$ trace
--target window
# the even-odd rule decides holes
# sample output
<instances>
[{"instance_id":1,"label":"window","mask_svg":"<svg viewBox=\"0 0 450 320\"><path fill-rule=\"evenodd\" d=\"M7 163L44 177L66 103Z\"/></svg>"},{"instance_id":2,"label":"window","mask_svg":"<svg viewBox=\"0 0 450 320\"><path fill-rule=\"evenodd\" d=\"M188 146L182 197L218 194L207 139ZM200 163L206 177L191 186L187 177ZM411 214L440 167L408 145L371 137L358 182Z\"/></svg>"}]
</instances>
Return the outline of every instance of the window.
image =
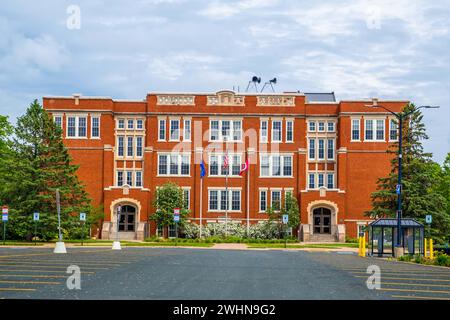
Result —
<instances>
[{"instance_id":1,"label":"window","mask_svg":"<svg viewBox=\"0 0 450 320\"><path fill-rule=\"evenodd\" d=\"M315 140L313 139L309 139L309 159L315 159Z\"/></svg>"},{"instance_id":2,"label":"window","mask_svg":"<svg viewBox=\"0 0 450 320\"><path fill-rule=\"evenodd\" d=\"M373 120L366 120L365 123L365 140L372 140L374 139L373 132Z\"/></svg>"},{"instance_id":3,"label":"window","mask_svg":"<svg viewBox=\"0 0 450 320\"><path fill-rule=\"evenodd\" d=\"M380 119L376 120L376 140L380 141L384 141L384 132L385 120L383 119Z\"/></svg>"},{"instance_id":4,"label":"window","mask_svg":"<svg viewBox=\"0 0 450 320\"><path fill-rule=\"evenodd\" d=\"M78 137L86 137L87 135L87 122L86 117L79 117L78 120Z\"/></svg>"},{"instance_id":5,"label":"window","mask_svg":"<svg viewBox=\"0 0 450 320\"><path fill-rule=\"evenodd\" d=\"M398 139L397 134L398 136L398 121L395 119L391 119L390 122L389 139L391 141L397 141Z\"/></svg>"},{"instance_id":6,"label":"window","mask_svg":"<svg viewBox=\"0 0 450 320\"><path fill-rule=\"evenodd\" d=\"M160 119L159 122L159 133L158 140L163 141L167 140L166 139L166 121L162 119Z\"/></svg>"},{"instance_id":7,"label":"window","mask_svg":"<svg viewBox=\"0 0 450 320\"><path fill-rule=\"evenodd\" d=\"M143 152L143 147L142 143L143 139L142 136L138 136L137 138L136 136L136 156L138 157L142 157L143 153L142 150Z\"/></svg>"},{"instance_id":8,"label":"window","mask_svg":"<svg viewBox=\"0 0 450 320\"><path fill-rule=\"evenodd\" d=\"M318 131L320 132L324 132L325 130L325 122L318 122Z\"/></svg>"},{"instance_id":9,"label":"window","mask_svg":"<svg viewBox=\"0 0 450 320\"><path fill-rule=\"evenodd\" d=\"M286 142L293 142L293 121L287 121L286 124Z\"/></svg>"},{"instance_id":10,"label":"window","mask_svg":"<svg viewBox=\"0 0 450 320\"><path fill-rule=\"evenodd\" d=\"M320 173L318 175L318 186L319 188L324 186L324 174Z\"/></svg>"},{"instance_id":11,"label":"window","mask_svg":"<svg viewBox=\"0 0 450 320\"><path fill-rule=\"evenodd\" d=\"M186 188L184 189L183 190L183 205L184 209L189 210L190 206L190 189Z\"/></svg>"},{"instance_id":12,"label":"window","mask_svg":"<svg viewBox=\"0 0 450 320\"><path fill-rule=\"evenodd\" d=\"M68 117L67 120L67 136L70 137L75 137L76 135L76 118L74 117Z\"/></svg>"},{"instance_id":13,"label":"window","mask_svg":"<svg viewBox=\"0 0 450 320\"><path fill-rule=\"evenodd\" d=\"M184 127L183 140L188 141L192 140L191 139L191 120L184 120Z\"/></svg>"},{"instance_id":14,"label":"window","mask_svg":"<svg viewBox=\"0 0 450 320\"><path fill-rule=\"evenodd\" d=\"M327 131L330 132L334 132L335 130L335 123L333 122L328 122L327 124L328 126Z\"/></svg>"},{"instance_id":15,"label":"window","mask_svg":"<svg viewBox=\"0 0 450 320\"><path fill-rule=\"evenodd\" d=\"M133 137L127 137L127 156L129 157L133 157Z\"/></svg>"},{"instance_id":16,"label":"window","mask_svg":"<svg viewBox=\"0 0 450 320\"><path fill-rule=\"evenodd\" d=\"M241 167L241 156L233 154L234 155L228 155L228 169L224 165L225 159L225 155L211 154L209 159L209 176L225 176L228 172L230 176L239 176L240 171ZM230 172L228 170L231 168Z\"/></svg>"},{"instance_id":17,"label":"window","mask_svg":"<svg viewBox=\"0 0 450 320\"><path fill-rule=\"evenodd\" d=\"M136 125L137 129L141 129L139 130L143 129L143 121L142 119L138 119L137 121L136 119Z\"/></svg>"},{"instance_id":18,"label":"window","mask_svg":"<svg viewBox=\"0 0 450 320\"><path fill-rule=\"evenodd\" d=\"M133 172L131 171L127 171L126 174L126 184L130 186L134 185L133 184L132 177Z\"/></svg>"},{"instance_id":19,"label":"window","mask_svg":"<svg viewBox=\"0 0 450 320\"><path fill-rule=\"evenodd\" d=\"M314 173L310 173L309 176L309 188L311 189L315 189L315 175Z\"/></svg>"},{"instance_id":20,"label":"window","mask_svg":"<svg viewBox=\"0 0 450 320\"><path fill-rule=\"evenodd\" d=\"M134 119L128 119L127 122L127 129L134 129Z\"/></svg>"},{"instance_id":21,"label":"window","mask_svg":"<svg viewBox=\"0 0 450 320\"><path fill-rule=\"evenodd\" d=\"M174 238L178 235L177 234L176 230L175 225L169 225L168 228L168 237L170 238Z\"/></svg>"},{"instance_id":22,"label":"window","mask_svg":"<svg viewBox=\"0 0 450 320\"><path fill-rule=\"evenodd\" d=\"M226 120L225 120L223 121L222 122L222 126L221 130L222 140L225 141L229 141L230 139L231 126L230 121Z\"/></svg>"},{"instance_id":23,"label":"window","mask_svg":"<svg viewBox=\"0 0 450 320\"><path fill-rule=\"evenodd\" d=\"M178 176L176 175L187 176L190 174L190 155L166 154L160 154L158 157L158 175L171 175Z\"/></svg>"},{"instance_id":24,"label":"window","mask_svg":"<svg viewBox=\"0 0 450 320\"><path fill-rule=\"evenodd\" d=\"M260 160L260 177L292 177L292 155L287 156L283 155L284 156L276 155L261 155Z\"/></svg>"},{"instance_id":25,"label":"window","mask_svg":"<svg viewBox=\"0 0 450 320\"><path fill-rule=\"evenodd\" d=\"M328 174L327 177L327 188L329 189L333 189L334 187L334 174Z\"/></svg>"},{"instance_id":26,"label":"window","mask_svg":"<svg viewBox=\"0 0 450 320\"><path fill-rule=\"evenodd\" d=\"M219 121L215 120L212 120L210 124L210 140L213 141L218 141L219 139Z\"/></svg>"},{"instance_id":27,"label":"window","mask_svg":"<svg viewBox=\"0 0 450 320\"><path fill-rule=\"evenodd\" d=\"M122 171L118 171L117 174L117 186L123 186L124 182L123 184L123 173Z\"/></svg>"},{"instance_id":28,"label":"window","mask_svg":"<svg viewBox=\"0 0 450 320\"><path fill-rule=\"evenodd\" d=\"M323 139L319 139L318 142L318 158L319 160L323 160L324 158L324 141Z\"/></svg>"},{"instance_id":29,"label":"window","mask_svg":"<svg viewBox=\"0 0 450 320\"><path fill-rule=\"evenodd\" d=\"M178 120L170 120L170 140L173 141L179 141L180 137L180 130L179 132L180 126L180 121Z\"/></svg>"},{"instance_id":30,"label":"window","mask_svg":"<svg viewBox=\"0 0 450 320\"><path fill-rule=\"evenodd\" d=\"M92 117L91 120L91 136L92 138L96 138L100 137L100 118L98 117Z\"/></svg>"},{"instance_id":31,"label":"window","mask_svg":"<svg viewBox=\"0 0 450 320\"><path fill-rule=\"evenodd\" d=\"M120 129L124 129L125 127L125 120L123 119L119 119L118 122L118 128Z\"/></svg>"},{"instance_id":32,"label":"window","mask_svg":"<svg viewBox=\"0 0 450 320\"><path fill-rule=\"evenodd\" d=\"M277 120L278 121L272 121L272 142L281 142L282 140L282 134L281 136L282 128L282 122Z\"/></svg>"},{"instance_id":33,"label":"window","mask_svg":"<svg viewBox=\"0 0 450 320\"><path fill-rule=\"evenodd\" d=\"M242 136L241 126L241 122L239 121L233 121L233 141L240 141Z\"/></svg>"},{"instance_id":34,"label":"window","mask_svg":"<svg viewBox=\"0 0 450 320\"><path fill-rule=\"evenodd\" d=\"M273 209L277 211L281 209L281 190L272 190L271 193L271 204Z\"/></svg>"},{"instance_id":35,"label":"window","mask_svg":"<svg viewBox=\"0 0 450 320\"><path fill-rule=\"evenodd\" d=\"M221 189L219 190L209 190L209 211L223 211L228 210L237 212L241 210L241 190L228 190L228 195L225 189ZM218 202L220 198L220 203Z\"/></svg>"},{"instance_id":36,"label":"window","mask_svg":"<svg viewBox=\"0 0 450 320\"><path fill-rule=\"evenodd\" d=\"M266 120L262 120L260 123L260 142L264 142L263 143L268 141L268 121Z\"/></svg>"},{"instance_id":37,"label":"window","mask_svg":"<svg viewBox=\"0 0 450 320\"><path fill-rule=\"evenodd\" d=\"M354 141L359 141L360 139L360 120L358 119L352 119L352 136L351 140Z\"/></svg>"},{"instance_id":38,"label":"window","mask_svg":"<svg viewBox=\"0 0 450 320\"><path fill-rule=\"evenodd\" d=\"M218 192L220 191L214 190L210 190L209 193L209 210L212 211L217 211L218 209Z\"/></svg>"},{"instance_id":39,"label":"window","mask_svg":"<svg viewBox=\"0 0 450 320\"><path fill-rule=\"evenodd\" d=\"M135 171L135 186L138 187L142 187L142 171Z\"/></svg>"},{"instance_id":40,"label":"window","mask_svg":"<svg viewBox=\"0 0 450 320\"><path fill-rule=\"evenodd\" d=\"M333 160L334 158L334 139L328 139L327 144L327 159Z\"/></svg>"},{"instance_id":41,"label":"window","mask_svg":"<svg viewBox=\"0 0 450 320\"><path fill-rule=\"evenodd\" d=\"M54 121L57 127L58 126L61 130L62 128L62 117L60 116L55 116L54 119Z\"/></svg>"},{"instance_id":42,"label":"window","mask_svg":"<svg viewBox=\"0 0 450 320\"><path fill-rule=\"evenodd\" d=\"M260 190L260 204L259 211L261 212L265 212L267 209L267 190Z\"/></svg>"},{"instance_id":43,"label":"window","mask_svg":"<svg viewBox=\"0 0 450 320\"><path fill-rule=\"evenodd\" d=\"M311 132L315 132L316 130L316 122L312 121L310 121L309 124L309 131Z\"/></svg>"},{"instance_id":44,"label":"window","mask_svg":"<svg viewBox=\"0 0 450 320\"><path fill-rule=\"evenodd\" d=\"M117 147L118 145L117 152L117 156L119 157L123 157L124 155L124 137L122 136L118 136L118 140Z\"/></svg>"}]
</instances>

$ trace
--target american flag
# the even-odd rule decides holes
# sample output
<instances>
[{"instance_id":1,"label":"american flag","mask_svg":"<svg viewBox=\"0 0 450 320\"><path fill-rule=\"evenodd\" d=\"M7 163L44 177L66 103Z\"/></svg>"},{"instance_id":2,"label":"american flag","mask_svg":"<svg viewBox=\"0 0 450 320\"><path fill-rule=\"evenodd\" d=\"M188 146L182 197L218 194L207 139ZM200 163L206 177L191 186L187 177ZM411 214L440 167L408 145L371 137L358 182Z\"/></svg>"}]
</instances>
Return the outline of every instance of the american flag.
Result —
<instances>
[{"instance_id":1,"label":"american flag","mask_svg":"<svg viewBox=\"0 0 450 320\"><path fill-rule=\"evenodd\" d=\"M224 168L228 168L229 166L229 161L228 154L225 154L223 162L223 166Z\"/></svg>"}]
</instances>

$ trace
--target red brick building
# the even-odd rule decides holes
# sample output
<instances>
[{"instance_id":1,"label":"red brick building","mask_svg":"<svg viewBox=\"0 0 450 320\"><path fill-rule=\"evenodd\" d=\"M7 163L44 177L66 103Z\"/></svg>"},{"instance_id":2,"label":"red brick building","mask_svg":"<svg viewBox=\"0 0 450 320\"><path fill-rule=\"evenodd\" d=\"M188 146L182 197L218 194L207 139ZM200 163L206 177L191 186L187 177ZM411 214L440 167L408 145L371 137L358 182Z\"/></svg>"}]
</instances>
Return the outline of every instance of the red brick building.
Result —
<instances>
[{"instance_id":1,"label":"red brick building","mask_svg":"<svg viewBox=\"0 0 450 320\"><path fill-rule=\"evenodd\" d=\"M78 95L67 97L43 97L44 107L63 128L65 143L75 163L80 165L78 174L96 205L103 204L105 216L99 235L105 239L115 237L117 205L123 206L119 226L121 239L142 239L159 231L156 226L148 221L153 212L152 202L156 188L169 180L183 188L186 206L190 209L190 220L197 223L223 222L228 198L227 221L239 221L244 224L253 224L267 219L266 209L273 204L278 206L288 192L297 197L301 214L300 238L305 241L332 240L344 240L345 236L356 237L358 228L369 221L363 213L371 208L370 195L376 188L377 178L386 175L390 169L390 156L386 153L389 143L397 139L397 128L392 116L380 108L370 108L372 101L335 101L334 93L311 94L295 93L236 93L232 91L222 91L215 93L151 93L143 100L117 100L106 97L86 97ZM408 101L378 101L392 110L400 111ZM225 169L223 163L226 146L229 161L228 196L225 191ZM202 156L207 170L200 190L200 164ZM239 169L248 157L250 164L249 170L240 176Z\"/></svg>"}]
</instances>

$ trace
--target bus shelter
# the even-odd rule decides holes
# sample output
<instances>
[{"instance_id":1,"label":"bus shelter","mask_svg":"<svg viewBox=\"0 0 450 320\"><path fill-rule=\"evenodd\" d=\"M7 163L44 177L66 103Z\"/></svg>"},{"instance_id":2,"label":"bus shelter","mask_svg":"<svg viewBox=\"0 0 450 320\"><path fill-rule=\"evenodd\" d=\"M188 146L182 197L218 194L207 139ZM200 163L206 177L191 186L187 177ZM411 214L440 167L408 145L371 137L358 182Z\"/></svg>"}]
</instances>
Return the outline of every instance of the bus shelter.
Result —
<instances>
[{"instance_id":1,"label":"bus shelter","mask_svg":"<svg viewBox=\"0 0 450 320\"><path fill-rule=\"evenodd\" d=\"M394 249L397 238L397 234L398 224L397 219L393 218L381 218L369 224L369 251L371 255L383 256L388 255L394 256ZM423 255L424 253L424 225L411 218L401 219L401 227L402 241L401 245L404 249L404 253L412 255L418 254Z\"/></svg>"}]
</instances>

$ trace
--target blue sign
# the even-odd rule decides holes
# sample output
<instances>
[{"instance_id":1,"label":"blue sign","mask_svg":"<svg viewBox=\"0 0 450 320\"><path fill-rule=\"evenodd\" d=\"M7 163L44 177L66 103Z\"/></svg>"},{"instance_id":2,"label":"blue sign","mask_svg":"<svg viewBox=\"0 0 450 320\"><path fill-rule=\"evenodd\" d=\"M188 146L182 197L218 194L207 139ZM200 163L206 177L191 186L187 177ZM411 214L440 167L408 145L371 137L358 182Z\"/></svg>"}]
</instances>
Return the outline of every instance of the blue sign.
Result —
<instances>
[{"instance_id":1,"label":"blue sign","mask_svg":"<svg viewBox=\"0 0 450 320\"><path fill-rule=\"evenodd\" d=\"M80 215L80 221L86 221L86 213L81 212Z\"/></svg>"},{"instance_id":2,"label":"blue sign","mask_svg":"<svg viewBox=\"0 0 450 320\"><path fill-rule=\"evenodd\" d=\"M33 220L35 221L39 221L39 212L34 212L33 216Z\"/></svg>"},{"instance_id":3,"label":"blue sign","mask_svg":"<svg viewBox=\"0 0 450 320\"><path fill-rule=\"evenodd\" d=\"M426 215L426 222L427 224L431 224L432 222L432 215Z\"/></svg>"},{"instance_id":4,"label":"blue sign","mask_svg":"<svg viewBox=\"0 0 450 320\"><path fill-rule=\"evenodd\" d=\"M396 193L398 196L401 192L401 186L402 185L398 184L396 186Z\"/></svg>"},{"instance_id":5,"label":"blue sign","mask_svg":"<svg viewBox=\"0 0 450 320\"><path fill-rule=\"evenodd\" d=\"M284 224L287 224L288 222L288 216L289 215L285 214L282 216L282 220Z\"/></svg>"},{"instance_id":6,"label":"blue sign","mask_svg":"<svg viewBox=\"0 0 450 320\"><path fill-rule=\"evenodd\" d=\"M7 220L8 222L8 214L4 214L3 212L2 217L2 221L6 222Z\"/></svg>"},{"instance_id":7,"label":"blue sign","mask_svg":"<svg viewBox=\"0 0 450 320\"><path fill-rule=\"evenodd\" d=\"M174 214L174 222L179 222L180 220L180 216L176 214L175 216Z\"/></svg>"}]
</instances>

